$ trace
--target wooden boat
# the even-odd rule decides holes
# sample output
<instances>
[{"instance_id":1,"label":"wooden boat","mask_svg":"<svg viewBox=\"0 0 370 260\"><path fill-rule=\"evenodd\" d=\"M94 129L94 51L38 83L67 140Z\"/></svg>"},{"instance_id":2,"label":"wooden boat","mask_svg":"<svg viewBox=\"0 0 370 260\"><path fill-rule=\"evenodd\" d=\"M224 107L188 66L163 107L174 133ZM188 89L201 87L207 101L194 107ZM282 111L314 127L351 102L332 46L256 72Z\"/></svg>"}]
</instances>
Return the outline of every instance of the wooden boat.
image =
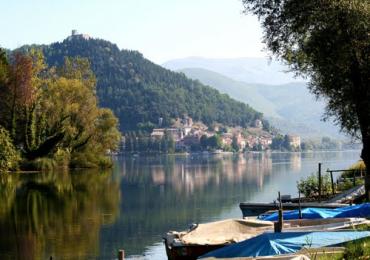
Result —
<instances>
[{"instance_id":1,"label":"wooden boat","mask_svg":"<svg viewBox=\"0 0 370 260\"><path fill-rule=\"evenodd\" d=\"M263 232L273 229L273 222L267 221L235 219L226 220L196 225L195 225L187 231L180 232L172 231L168 232L164 237L164 241L167 255L169 260L195 260L201 255L233 243L239 242L263 233Z\"/></svg>"},{"instance_id":2,"label":"wooden boat","mask_svg":"<svg viewBox=\"0 0 370 260\"><path fill-rule=\"evenodd\" d=\"M278 210L279 203L275 202L271 203L240 203L239 206L242 212L243 216L243 217L254 216L259 215L268 211L274 210ZM287 203L282 203L282 208L285 210L295 210L300 208L298 207L305 208L326 208L331 209L348 206L348 204L334 203L321 203L313 202L297 203L285 202Z\"/></svg>"},{"instance_id":3,"label":"wooden boat","mask_svg":"<svg viewBox=\"0 0 370 260\"><path fill-rule=\"evenodd\" d=\"M273 231L274 222L257 220L256 218L249 218L245 219L231 219L203 224L195 225L187 231L178 232L174 231L168 232L164 237L164 241L167 255L169 260L173 260L196 259L200 256L212 251L237 242L243 241L261 234L267 231ZM362 218L344 218L342 219L316 219L312 220L306 219L284 221L283 229L287 231L296 231L335 230L352 227L361 224L370 222Z\"/></svg>"}]
</instances>

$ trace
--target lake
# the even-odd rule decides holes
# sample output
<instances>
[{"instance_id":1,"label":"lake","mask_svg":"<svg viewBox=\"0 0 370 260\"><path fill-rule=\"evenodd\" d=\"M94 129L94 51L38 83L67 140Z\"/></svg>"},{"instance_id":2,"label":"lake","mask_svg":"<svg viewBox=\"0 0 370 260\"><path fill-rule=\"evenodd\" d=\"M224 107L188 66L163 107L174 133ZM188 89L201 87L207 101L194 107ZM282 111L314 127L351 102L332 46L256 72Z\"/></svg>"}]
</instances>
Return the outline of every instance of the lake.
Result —
<instances>
[{"instance_id":1,"label":"lake","mask_svg":"<svg viewBox=\"0 0 370 260\"><path fill-rule=\"evenodd\" d=\"M292 153L262 153L202 155L144 156L116 157L113 169L107 171L87 170L43 173L11 174L0 174L0 259L47 259L51 256L55 259L115 259L118 249L124 249L128 259L167 259L161 237L167 230L184 230L192 223L198 223L243 216L237 204L242 201L259 202L268 202L276 199L278 190L285 194L297 195L296 181L317 171L317 162L322 162L323 169L344 169L359 160L360 151L342 151L338 152Z\"/></svg>"}]
</instances>

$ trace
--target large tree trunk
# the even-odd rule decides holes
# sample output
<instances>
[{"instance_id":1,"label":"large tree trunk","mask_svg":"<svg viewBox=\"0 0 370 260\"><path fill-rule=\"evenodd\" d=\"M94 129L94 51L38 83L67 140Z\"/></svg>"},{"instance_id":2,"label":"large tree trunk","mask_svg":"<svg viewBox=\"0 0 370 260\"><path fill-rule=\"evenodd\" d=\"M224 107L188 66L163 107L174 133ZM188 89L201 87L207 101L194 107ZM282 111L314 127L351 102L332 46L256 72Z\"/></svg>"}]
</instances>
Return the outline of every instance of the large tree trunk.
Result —
<instances>
[{"instance_id":1,"label":"large tree trunk","mask_svg":"<svg viewBox=\"0 0 370 260\"><path fill-rule=\"evenodd\" d=\"M366 167L365 182L365 192L366 200L369 201L370 201L370 171L368 170L370 166L370 136L365 135L362 136L363 147L361 155L361 159L362 158L364 162Z\"/></svg>"},{"instance_id":2,"label":"large tree trunk","mask_svg":"<svg viewBox=\"0 0 370 260\"><path fill-rule=\"evenodd\" d=\"M351 78L353 85L354 105L355 103L357 117L362 138L363 147L361 155L366 167L365 182L365 192L366 200L370 202L370 121L369 123L370 109L369 102L367 97L369 96L368 91L369 93L366 77L362 78L360 66L357 56L354 48L352 57L351 72Z\"/></svg>"}]
</instances>

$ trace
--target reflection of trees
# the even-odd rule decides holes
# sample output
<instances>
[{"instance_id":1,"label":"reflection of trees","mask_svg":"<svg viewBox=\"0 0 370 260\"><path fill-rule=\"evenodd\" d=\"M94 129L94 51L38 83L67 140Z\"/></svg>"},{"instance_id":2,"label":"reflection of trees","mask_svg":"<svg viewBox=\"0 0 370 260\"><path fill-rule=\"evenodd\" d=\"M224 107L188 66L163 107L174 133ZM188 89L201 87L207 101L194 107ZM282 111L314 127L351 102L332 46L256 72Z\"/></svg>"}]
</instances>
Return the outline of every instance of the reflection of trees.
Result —
<instances>
[{"instance_id":1,"label":"reflection of trees","mask_svg":"<svg viewBox=\"0 0 370 260\"><path fill-rule=\"evenodd\" d=\"M117 206L119 202L119 195L118 184L111 181L109 173L87 172L72 174L60 172L56 173L19 175L0 175L0 233L0 258L37 259L46 259L51 256L58 258L84 258L97 256L99 248L99 233L101 225L113 222L117 215Z\"/></svg>"},{"instance_id":2,"label":"reflection of trees","mask_svg":"<svg viewBox=\"0 0 370 260\"><path fill-rule=\"evenodd\" d=\"M121 188L123 198L121 204L121 216L113 226L102 230L102 240L103 256L110 257L117 248L124 248L127 254L140 254L145 251L145 247L159 241L162 234L171 229L184 229L189 223L209 221L210 216L217 216L221 213L237 206L239 202L257 192L266 175L271 174L271 158L267 154L245 155L241 154L228 156L193 156L184 157L168 156L128 158L118 162L122 177Z\"/></svg>"}]
</instances>

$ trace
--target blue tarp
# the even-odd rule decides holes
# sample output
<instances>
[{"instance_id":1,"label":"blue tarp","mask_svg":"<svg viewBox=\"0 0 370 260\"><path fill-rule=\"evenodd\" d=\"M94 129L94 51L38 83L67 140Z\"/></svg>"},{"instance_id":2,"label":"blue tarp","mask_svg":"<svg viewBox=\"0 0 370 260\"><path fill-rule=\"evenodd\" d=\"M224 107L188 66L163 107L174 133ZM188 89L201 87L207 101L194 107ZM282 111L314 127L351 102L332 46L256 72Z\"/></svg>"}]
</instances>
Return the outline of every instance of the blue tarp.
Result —
<instances>
[{"instance_id":1,"label":"blue tarp","mask_svg":"<svg viewBox=\"0 0 370 260\"><path fill-rule=\"evenodd\" d=\"M208 257L221 258L244 257L269 256L292 253L295 253L303 248L318 248L328 246L332 246L344 243L350 241L370 236L370 231L338 231L336 232L294 232L272 233L265 233L256 237L228 246L212 251L199 257L199 259Z\"/></svg>"},{"instance_id":2,"label":"blue tarp","mask_svg":"<svg viewBox=\"0 0 370 260\"><path fill-rule=\"evenodd\" d=\"M339 218L360 217L365 218L370 216L370 203L365 203L358 205L345 207L333 209L313 208L308 208L302 209L302 219L311 219L334 218ZM283 213L283 219L287 220L298 219L299 217L299 210L293 210L284 212ZM270 215L260 217L258 218L262 220L273 221L278 221L278 213L276 212Z\"/></svg>"}]
</instances>

